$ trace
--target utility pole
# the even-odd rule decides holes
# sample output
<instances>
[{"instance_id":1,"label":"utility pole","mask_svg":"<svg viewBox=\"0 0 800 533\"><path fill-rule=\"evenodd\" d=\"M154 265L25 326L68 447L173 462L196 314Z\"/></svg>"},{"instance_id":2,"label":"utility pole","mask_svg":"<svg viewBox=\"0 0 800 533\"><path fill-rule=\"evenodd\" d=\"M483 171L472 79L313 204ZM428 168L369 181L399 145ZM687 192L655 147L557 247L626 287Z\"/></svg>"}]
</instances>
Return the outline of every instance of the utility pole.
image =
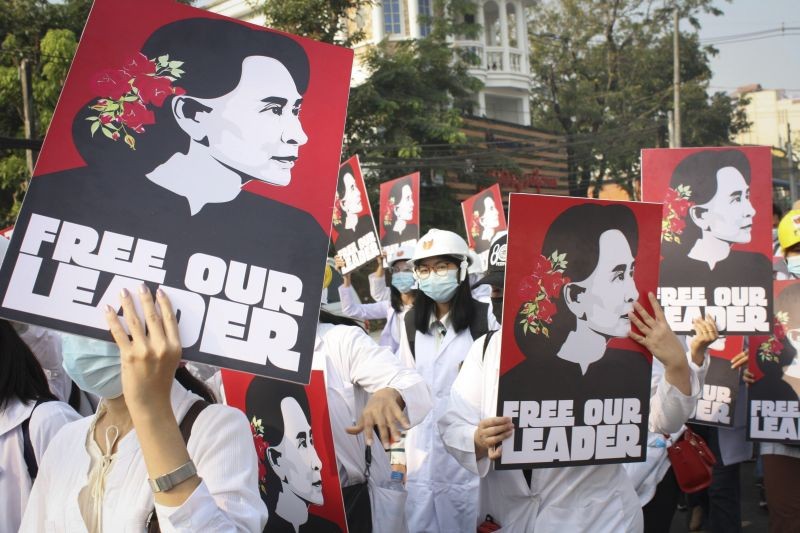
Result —
<instances>
[{"instance_id":1,"label":"utility pole","mask_svg":"<svg viewBox=\"0 0 800 533\"><path fill-rule=\"evenodd\" d=\"M679 46L679 18L677 6L673 11L674 33L673 45L674 53L674 119L673 134L674 140L673 147L677 148L681 147L681 123L680 100L680 69Z\"/></svg>"},{"instance_id":2,"label":"utility pole","mask_svg":"<svg viewBox=\"0 0 800 533\"><path fill-rule=\"evenodd\" d=\"M20 63L19 70L22 91L23 111L24 129L25 137L28 141L34 139L36 135L31 74L31 65L29 59L23 58ZM38 151L28 149L26 152L26 159L28 170L32 177Z\"/></svg>"},{"instance_id":3,"label":"utility pole","mask_svg":"<svg viewBox=\"0 0 800 533\"><path fill-rule=\"evenodd\" d=\"M674 139L674 122L673 113L672 109L667 111L668 129L668 144L669 148L675 148Z\"/></svg>"},{"instance_id":4,"label":"utility pole","mask_svg":"<svg viewBox=\"0 0 800 533\"><path fill-rule=\"evenodd\" d=\"M791 125L787 122L787 148L786 152L789 166L788 169L789 173L790 195L792 205L797 199L797 188L794 170L791 135Z\"/></svg>"}]
</instances>

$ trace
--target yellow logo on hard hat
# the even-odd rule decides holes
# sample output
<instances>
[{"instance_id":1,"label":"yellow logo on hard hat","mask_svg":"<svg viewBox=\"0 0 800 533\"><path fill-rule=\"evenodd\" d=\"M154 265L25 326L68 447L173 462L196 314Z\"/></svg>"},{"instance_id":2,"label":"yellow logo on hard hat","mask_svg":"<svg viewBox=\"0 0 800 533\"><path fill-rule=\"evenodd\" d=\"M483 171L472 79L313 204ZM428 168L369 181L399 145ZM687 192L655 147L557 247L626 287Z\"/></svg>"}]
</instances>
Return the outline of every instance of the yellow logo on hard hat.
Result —
<instances>
[{"instance_id":1,"label":"yellow logo on hard hat","mask_svg":"<svg viewBox=\"0 0 800 533\"><path fill-rule=\"evenodd\" d=\"M422 243L422 247L424 250L428 250L431 249L434 243L433 239Z\"/></svg>"}]
</instances>

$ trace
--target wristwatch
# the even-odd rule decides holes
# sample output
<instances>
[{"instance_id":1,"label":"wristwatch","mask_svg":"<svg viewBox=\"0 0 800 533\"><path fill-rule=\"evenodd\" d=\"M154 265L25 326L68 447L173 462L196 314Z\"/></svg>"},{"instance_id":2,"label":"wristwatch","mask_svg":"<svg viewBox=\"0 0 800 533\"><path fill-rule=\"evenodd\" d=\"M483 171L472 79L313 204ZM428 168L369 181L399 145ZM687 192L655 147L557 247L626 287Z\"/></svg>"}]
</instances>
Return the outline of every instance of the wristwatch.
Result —
<instances>
[{"instance_id":1,"label":"wristwatch","mask_svg":"<svg viewBox=\"0 0 800 533\"><path fill-rule=\"evenodd\" d=\"M197 474L196 468L192 460L190 460L173 471L154 479L148 479L149 484L153 492L156 493L167 491L171 489L186 480Z\"/></svg>"}]
</instances>

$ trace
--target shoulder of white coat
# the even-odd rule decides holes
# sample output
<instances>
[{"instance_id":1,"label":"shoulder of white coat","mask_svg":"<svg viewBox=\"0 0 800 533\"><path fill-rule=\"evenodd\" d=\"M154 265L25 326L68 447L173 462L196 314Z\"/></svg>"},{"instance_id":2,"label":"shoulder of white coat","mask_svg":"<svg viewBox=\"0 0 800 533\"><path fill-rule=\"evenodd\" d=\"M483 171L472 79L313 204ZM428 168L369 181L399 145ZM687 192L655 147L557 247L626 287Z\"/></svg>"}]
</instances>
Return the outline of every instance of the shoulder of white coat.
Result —
<instances>
[{"instance_id":1,"label":"shoulder of white coat","mask_svg":"<svg viewBox=\"0 0 800 533\"><path fill-rule=\"evenodd\" d=\"M202 453L222 451L229 446L239 447L243 441L252 446L250 423L245 413L236 408L221 404L210 404L198 416L192 428L188 446L194 453Z\"/></svg>"},{"instance_id":2,"label":"shoulder of white coat","mask_svg":"<svg viewBox=\"0 0 800 533\"><path fill-rule=\"evenodd\" d=\"M55 434L52 438L43 457L40 461L40 468L50 458L55 457L54 461L61 461L61 457L69 454L76 453L85 452L86 448L86 438L94 415L86 417L83 417L67 423L62 426ZM35 410L38 411L41 405Z\"/></svg>"},{"instance_id":3,"label":"shoulder of white coat","mask_svg":"<svg viewBox=\"0 0 800 533\"><path fill-rule=\"evenodd\" d=\"M45 426L50 421L61 424L62 427L69 423L84 418L68 404L60 401L51 401L49 402L41 403L33 412L30 418L30 426L31 431L41 426Z\"/></svg>"}]
</instances>

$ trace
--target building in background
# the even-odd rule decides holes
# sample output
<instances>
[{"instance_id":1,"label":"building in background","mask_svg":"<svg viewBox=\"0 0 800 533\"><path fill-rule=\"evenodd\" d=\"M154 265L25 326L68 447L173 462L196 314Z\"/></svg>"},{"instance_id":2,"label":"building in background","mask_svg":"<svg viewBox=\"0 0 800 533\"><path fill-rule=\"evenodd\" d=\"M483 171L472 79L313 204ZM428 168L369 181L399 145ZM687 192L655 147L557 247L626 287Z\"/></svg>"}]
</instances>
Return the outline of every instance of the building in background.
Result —
<instances>
[{"instance_id":1,"label":"building in background","mask_svg":"<svg viewBox=\"0 0 800 533\"><path fill-rule=\"evenodd\" d=\"M737 144L748 145L763 145L785 149L788 136L788 129L791 129L792 141L800 141L800 99L787 97L786 92L780 89L763 89L758 83L753 85L741 87L734 92L734 96L741 98L746 96L747 102L743 107L748 121L752 124L748 129L735 135L733 139Z\"/></svg>"}]
</instances>

